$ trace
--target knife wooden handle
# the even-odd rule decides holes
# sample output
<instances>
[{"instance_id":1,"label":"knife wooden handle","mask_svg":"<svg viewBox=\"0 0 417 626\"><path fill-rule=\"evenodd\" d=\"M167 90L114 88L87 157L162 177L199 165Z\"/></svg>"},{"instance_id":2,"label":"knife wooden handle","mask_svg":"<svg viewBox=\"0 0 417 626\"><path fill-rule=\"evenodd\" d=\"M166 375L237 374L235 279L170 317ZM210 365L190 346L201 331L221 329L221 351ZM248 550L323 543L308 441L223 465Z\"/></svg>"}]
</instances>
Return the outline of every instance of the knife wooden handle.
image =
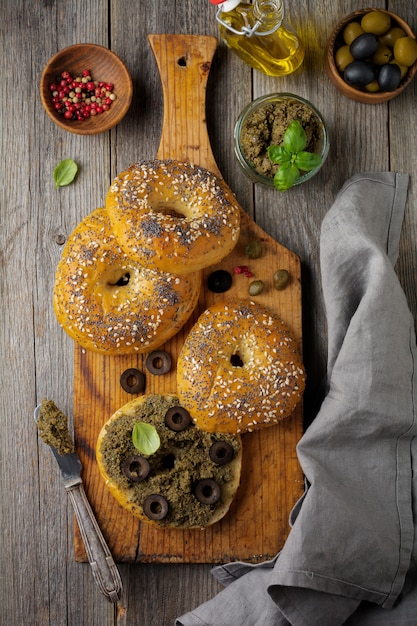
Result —
<instances>
[{"instance_id":1,"label":"knife wooden handle","mask_svg":"<svg viewBox=\"0 0 417 626\"><path fill-rule=\"evenodd\" d=\"M83 541L96 584L109 601L115 603L120 600L122 593L122 582L119 572L104 538L99 527L85 493L83 483L67 488L68 496L73 507Z\"/></svg>"}]
</instances>

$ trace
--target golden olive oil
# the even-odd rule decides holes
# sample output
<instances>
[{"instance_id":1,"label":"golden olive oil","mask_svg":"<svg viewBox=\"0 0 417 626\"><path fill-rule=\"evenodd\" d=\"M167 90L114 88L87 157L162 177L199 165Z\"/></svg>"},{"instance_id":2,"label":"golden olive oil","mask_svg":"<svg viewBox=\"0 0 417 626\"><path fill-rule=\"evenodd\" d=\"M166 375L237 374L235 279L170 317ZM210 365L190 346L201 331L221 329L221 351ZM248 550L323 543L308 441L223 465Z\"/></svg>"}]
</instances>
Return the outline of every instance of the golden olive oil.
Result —
<instances>
[{"instance_id":1,"label":"golden olive oil","mask_svg":"<svg viewBox=\"0 0 417 626\"><path fill-rule=\"evenodd\" d=\"M220 34L225 44L250 66L271 76L281 76L290 74L299 68L304 58L304 47L296 32L283 22L283 10L281 0L255 0L253 4L242 2L236 7L230 11L220 10L217 16Z\"/></svg>"}]
</instances>

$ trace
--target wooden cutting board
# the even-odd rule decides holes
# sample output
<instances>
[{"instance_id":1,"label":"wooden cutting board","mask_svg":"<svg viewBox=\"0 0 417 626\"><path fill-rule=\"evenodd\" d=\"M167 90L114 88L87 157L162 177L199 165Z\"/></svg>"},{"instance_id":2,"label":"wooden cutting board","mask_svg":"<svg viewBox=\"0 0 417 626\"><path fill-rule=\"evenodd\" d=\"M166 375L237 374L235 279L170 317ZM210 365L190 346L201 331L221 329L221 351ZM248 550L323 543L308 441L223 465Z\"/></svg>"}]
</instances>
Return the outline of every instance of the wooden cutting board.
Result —
<instances>
[{"instance_id":1,"label":"wooden cutting board","mask_svg":"<svg viewBox=\"0 0 417 626\"><path fill-rule=\"evenodd\" d=\"M243 456L242 479L236 498L227 516L217 524L205 530L160 530L142 523L118 504L107 490L99 474L95 458L95 444L100 429L113 412L135 396L124 391L120 384L120 376L127 368L137 368L146 374L146 393L176 392L176 360L185 338L201 312L217 300L226 300L233 296L248 297L249 279L242 274L234 276L232 288L224 294L214 294L205 287L208 275L215 269L224 268L231 272L239 265L247 265L255 277L264 280L267 289L255 299L277 314L289 325L301 346L301 284L300 263L297 256L274 240L262 230L241 209L242 223L240 240L234 251L221 263L206 270L204 274L203 288L197 309L185 327L161 348L171 354L173 366L169 374L158 376L150 374L145 367L146 355L111 357L97 354L75 347L74 408L74 427L76 444L83 466L83 478L87 495L115 560L119 562L186 562L215 563L237 560L256 562L271 558L280 550L289 532L288 518L291 508L303 492L303 477L296 455L296 445L302 433L302 405L298 406L292 416L278 425L243 436ZM205 98L207 81L217 41L214 37L181 35L150 35L149 40L157 62L164 93L164 120L158 158L187 159L221 176L212 153L205 123ZM265 254L258 260L248 260L244 254L245 244L252 239L262 239ZM281 268L287 269L291 277L290 285L282 292L273 289L272 272ZM79 530L75 527L75 556L77 561L85 561L86 557Z\"/></svg>"}]
</instances>

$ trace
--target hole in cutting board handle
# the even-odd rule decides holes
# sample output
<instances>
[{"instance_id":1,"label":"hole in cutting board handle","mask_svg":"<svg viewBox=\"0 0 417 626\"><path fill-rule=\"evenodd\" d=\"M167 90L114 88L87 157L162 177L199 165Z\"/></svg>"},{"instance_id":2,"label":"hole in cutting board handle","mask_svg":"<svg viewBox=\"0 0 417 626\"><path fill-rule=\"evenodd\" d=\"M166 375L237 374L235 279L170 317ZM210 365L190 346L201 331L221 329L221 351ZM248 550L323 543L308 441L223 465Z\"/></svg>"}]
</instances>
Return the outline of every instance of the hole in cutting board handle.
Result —
<instances>
[{"instance_id":1,"label":"hole in cutting board handle","mask_svg":"<svg viewBox=\"0 0 417 626\"><path fill-rule=\"evenodd\" d=\"M187 65L187 61L185 56L178 57L177 64L182 67L186 67Z\"/></svg>"}]
</instances>

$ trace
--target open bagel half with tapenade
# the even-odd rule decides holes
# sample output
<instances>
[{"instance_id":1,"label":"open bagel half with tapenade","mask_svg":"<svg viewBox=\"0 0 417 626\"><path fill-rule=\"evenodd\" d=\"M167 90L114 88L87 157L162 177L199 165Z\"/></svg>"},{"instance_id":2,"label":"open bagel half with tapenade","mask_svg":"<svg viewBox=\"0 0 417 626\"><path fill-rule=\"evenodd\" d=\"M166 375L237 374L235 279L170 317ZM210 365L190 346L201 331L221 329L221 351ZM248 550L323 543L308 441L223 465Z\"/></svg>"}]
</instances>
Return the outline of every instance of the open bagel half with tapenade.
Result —
<instances>
[{"instance_id":1,"label":"open bagel half with tapenade","mask_svg":"<svg viewBox=\"0 0 417 626\"><path fill-rule=\"evenodd\" d=\"M99 470L109 490L119 503L144 522L164 528L204 528L220 520L228 511L239 486L241 469L242 449L240 435L203 432L193 424L192 418L184 407L180 406L178 398L172 394L149 394L136 398L117 410L103 426L97 439L96 454ZM144 453L134 446L132 434L136 423L153 425L160 440L160 446L151 454Z\"/></svg>"}]
</instances>

